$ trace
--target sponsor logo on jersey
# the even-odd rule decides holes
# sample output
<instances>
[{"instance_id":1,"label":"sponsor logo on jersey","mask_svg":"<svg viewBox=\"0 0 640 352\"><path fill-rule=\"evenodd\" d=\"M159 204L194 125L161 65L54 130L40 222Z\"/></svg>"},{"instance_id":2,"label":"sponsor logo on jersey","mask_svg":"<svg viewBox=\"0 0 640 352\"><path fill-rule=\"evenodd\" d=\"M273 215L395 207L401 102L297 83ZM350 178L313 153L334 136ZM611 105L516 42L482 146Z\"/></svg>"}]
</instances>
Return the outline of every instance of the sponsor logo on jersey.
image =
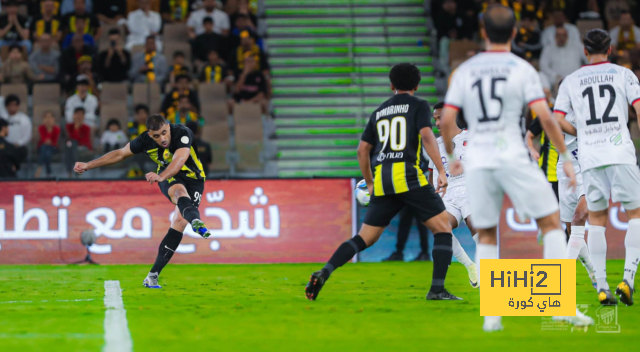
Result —
<instances>
[{"instance_id":1,"label":"sponsor logo on jersey","mask_svg":"<svg viewBox=\"0 0 640 352\"><path fill-rule=\"evenodd\" d=\"M382 153L378 154L377 159L378 162L381 162L387 159L402 159L403 157L403 152L391 152L387 153Z\"/></svg>"},{"instance_id":2,"label":"sponsor logo on jersey","mask_svg":"<svg viewBox=\"0 0 640 352\"><path fill-rule=\"evenodd\" d=\"M616 146L621 145L623 140L622 135L621 133L616 133L618 134L615 134L610 137L610 141Z\"/></svg>"}]
</instances>

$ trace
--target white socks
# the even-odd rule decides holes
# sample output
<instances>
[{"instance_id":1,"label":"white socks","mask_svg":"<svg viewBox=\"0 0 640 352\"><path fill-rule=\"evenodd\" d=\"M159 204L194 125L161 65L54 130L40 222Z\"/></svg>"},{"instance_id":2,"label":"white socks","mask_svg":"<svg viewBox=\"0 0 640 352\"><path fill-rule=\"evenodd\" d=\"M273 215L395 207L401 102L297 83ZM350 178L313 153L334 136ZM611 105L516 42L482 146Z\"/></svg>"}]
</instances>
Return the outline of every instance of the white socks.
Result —
<instances>
[{"instance_id":1,"label":"white socks","mask_svg":"<svg viewBox=\"0 0 640 352\"><path fill-rule=\"evenodd\" d=\"M453 256L462 264L467 268L474 264L473 263L473 262L462 247L460 243L455 236L452 236L452 246Z\"/></svg>"},{"instance_id":2,"label":"white socks","mask_svg":"<svg viewBox=\"0 0 640 352\"><path fill-rule=\"evenodd\" d=\"M498 259L498 252L497 245L485 244L478 244L476 252L476 265L478 277L478 283L480 280L480 267L481 259ZM489 324L490 325L496 324L500 324L501 317L489 316L485 316L485 325Z\"/></svg>"},{"instance_id":3,"label":"white socks","mask_svg":"<svg viewBox=\"0 0 640 352\"><path fill-rule=\"evenodd\" d=\"M634 284L634 279L640 259L640 219L632 219L628 221L628 228L625 239L625 247L626 251L624 271L624 278L628 283L633 290Z\"/></svg>"},{"instance_id":4,"label":"white socks","mask_svg":"<svg viewBox=\"0 0 640 352\"><path fill-rule=\"evenodd\" d=\"M567 247L567 259L579 259L587 271L590 277L593 277L594 273L593 265L589 251L586 243L584 239L585 231L585 226L580 226L572 225L571 228L570 236Z\"/></svg>"},{"instance_id":5,"label":"white socks","mask_svg":"<svg viewBox=\"0 0 640 352\"><path fill-rule=\"evenodd\" d=\"M606 263L607 245L605 235L605 227L599 226L591 225L589 230L588 243L588 247L593 263L594 272L597 282L597 290L599 291L602 289L608 290L609 286L606 280ZM629 230L631 229L631 222L628 224L630 225Z\"/></svg>"},{"instance_id":6,"label":"white socks","mask_svg":"<svg viewBox=\"0 0 640 352\"><path fill-rule=\"evenodd\" d=\"M567 251L566 238L564 231L558 229L547 232L543 237L543 259L565 259Z\"/></svg>"}]
</instances>

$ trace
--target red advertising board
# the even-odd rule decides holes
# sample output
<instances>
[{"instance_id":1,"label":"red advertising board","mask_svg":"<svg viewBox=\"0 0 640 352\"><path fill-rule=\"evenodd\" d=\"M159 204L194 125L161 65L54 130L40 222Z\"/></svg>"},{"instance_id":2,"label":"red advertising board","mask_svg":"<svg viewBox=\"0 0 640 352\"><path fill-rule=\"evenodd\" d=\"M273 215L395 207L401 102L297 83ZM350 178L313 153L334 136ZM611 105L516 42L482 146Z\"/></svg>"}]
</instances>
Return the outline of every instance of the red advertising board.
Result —
<instances>
[{"instance_id":1,"label":"red advertising board","mask_svg":"<svg viewBox=\"0 0 640 352\"><path fill-rule=\"evenodd\" d=\"M159 244L167 232L174 207L160 192L157 185L152 186L143 181L86 181L46 182L0 182L0 264L63 264L82 259L86 251L79 241L82 230L93 229L98 237L96 244L91 247L94 261L106 264L153 263ZM203 239L188 228L172 262L179 263L252 263L325 262L339 244L352 236L353 200L351 179L333 179L329 180L233 180L207 181L200 206L200 215L212 231L210 239Z\"/></svg>"},{"instance_id":2,"label":"red advertising board","mask_svg":"<svg viewBox=\"0 0 640 352\"><path fill-rule=\"evenodd\" d=\"M506 196L505 198L499 226L500 237L499 238L500 258L509 259L525 259L542 258L543 247L537 244L537 238L538 231L535 221L520 222L516 214L511 202ZM606 231L607 247L607 259L625 259L624 239L628 225L626 216L623 209L619 203L611 203L609 210L609 217Z\"/></svg>"}]
</instances>

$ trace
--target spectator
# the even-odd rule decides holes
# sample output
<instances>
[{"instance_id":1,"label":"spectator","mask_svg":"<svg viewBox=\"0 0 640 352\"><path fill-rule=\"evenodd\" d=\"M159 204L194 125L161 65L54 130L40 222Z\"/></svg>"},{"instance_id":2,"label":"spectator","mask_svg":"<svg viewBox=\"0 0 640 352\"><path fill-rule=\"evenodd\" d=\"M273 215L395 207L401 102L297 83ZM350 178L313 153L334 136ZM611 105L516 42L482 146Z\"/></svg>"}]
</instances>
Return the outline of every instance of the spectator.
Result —
<instances>
[{"instance_id":1,"label":"spectator","mask_svg":"<svg viewBox=\"0 0 640 352\"><path fill-rule=\"evenodd\" d=\"M189 34L189 38L193 40L200 34L204 33L204 28L203 21L205 17L210 17L213 19L214 27L213 31L218 34L226 37L229 33L230 27L230 23L228 15L223 11L216 9L216 0L203 0L203 8L199 10L192 12L187 22Z\"/></svg>"},{"instance_id":2,"label":"spectator","mask_svg":"<svg viewBox=\"0 0 640 352\"><path fill-rule=\"evenodd\" d=\"M571 45L568 41L568 32L565 27L560 26L556 28L556 39L554 45L545 46L542 52L540 62L540 69L547 77L550 83L553 85L563 78L581 67L582 64L587 63L580 46Z\"/></svg>"},{"instance_id":3,"label":"spectator","mask_svg":"<svg viewBox=\"0 0 640 352\"><path fill-rule=\"evenodd\" d=\"M218 54L215 50L211 50L208 54L208 60L206 65L202 69L200 73L199 79L201 83L225 83L229 92L234 81L233 74L221 60Z\"/></svg>"},{"instance_id":4,"label":"spectator","mask_svg":"<svg viewBox=\"0 0 640 352\"><path fill-rule=\"evenodd\" d=\"M229 47L234 48L240 45L240 33L246 30L256 38L256 44L264 51L263 40L256 35L256 30L251 21L249 16L241 13L235 16L235 25L231 33L230 39L230 43Z\"/></svg>"},{"instance_id":5,"label":"spectator","mask_svg":"<svg viewBox=\"0 0 640 352\"><path fill-rule=\"evenodd\" d=\"M5 106L8 114L9 132L6 137L6 141L12 144L26 155L27 153L27 146L31 140L32 136L32 124L30 118L24 113L19 110L21 101L18 96L10 93L5 99Z\"/></svg>"},{"instance_id":6,"label":"spectator","mask_svg":"<svg viewBox=\"0 0 640 352\"><path fill-rule=\"evenodd\" d=\"M69 177L71 177L73 167L78 158L77 157L78 150L92 150L92 128L84 123L85 115L85 109L81 106L77 106L73 111L72 122L66 124L66 131L68 139L66 145L67 150L65 159Z\"/></svg>"},{"instance_id":7,"label":"spectator","mask_svg":"<svg viewBox=\"0 0 640 352\"><path fill-rule=\"evenodd\" d=\"M167 119L170 123L177 124L181 124L185 125L189 121L193 121L197 122L201 125L203 125L204 121L196 112L192 111L192 107L189 95L180 95L178 102L178 108L174 111L167 115Z\"/></svg>"},{"instance_id":8,"label":"spectator","mask_svg":"<svg viewBox=\"0 0 640 352\"><path fill-rule=\"evenodd\" d=\"M110 25L122 24L126 21L125 19L127 7L127 0L108 0L110 1L99 0L96 4L95 9L95 13L98 20L105 24Z\"/></svg>"},{"instance_id":9,"label":"spectator","mask_svg":"<svg viewBox=\"0 0 640 352\"><path fill-rule=\"evenodd\" d=\"M515 54L527 60L539 59L542 49L541 36L540 32L537 28L535 15L531 13L525 13L520 22L520 27L516 36L513 41L512 50Z\"/></svg>"},{"instance_id":10,"label":"spectator","mask_svg":"<svg viewBox=\"0 0 640 352\"><path fill-rule=\"evenodd\" d=\"M267 113L268 108L267 93L267 84L265 76L259 69L254 55L247 53L244 60L243 69L236 83L234 93L234 100L238 103L251 103L260 105L263 113ZM234 107L232 102L230 108Z\"/></svg>"},{"instance_id":11,"label":"spectator","mask_svg":"<svg viewBox=\"0 0 640 352\"><path fill-rule=\"evenodd\" d=\"M109 49L102 51L99 55L97 65L97 70L102 81L111 82L122 82L128 79L127 74L131 67L131 54L123 48L123 42L120 30L116 28L112 28L109 32Z\"/></svg>"},{"instance_id":12,"label":"spectator","mask_svg":"<svg viewBox=\"0 0 640 352\"><path fill-rule=\"evenodd\" d=\"M63 50L70 46L73 39L76 34L82 35L84 45L91 47L96 47L96 44L94 38L91 34L87 33L86 26L88 21L90 21L89 18L83 15L79 15L75 17L75 22L74 24L76 31L68 34L65 37L62 44L62 48Z\"/></svg>"},{"instance_id":13,"label":"spectator","mask_svg":"<svg viewBox=\"0 0 640 352\"><path fill-rule=\"evenodd\" d=\"M242 30L239 30L234 34L237 35L243 30L249 28L255 32L258 22L257 17L252 9L249 5L249 0L240 0L238 9L235 13L230 16L230 22L233 27L232 32L237 29L242 28ZM249 23L238 26L237 18L244 17L248 19Z\"/></svg>"},{"instance_id":14,"label":"spectator","mask_svg":"<svg viewBox=\"0 0 640 352\"><path fill-rule=\"evenodd\" d=\"M14 145L6 140L9 132L9 125L7 121L0 117L0 178L16 178L16 173L20 166L20 164L26 157L24 150L16 148Z\"/></svg>"},{"instance_id":15,"label":"spectator","mask_svg":"<svg viewBox=\"0 0 640 352\"><path fill-rule=\"evenodd\" d=\"M203 24L205 29L204 33L198 35L193 43L193 52L196 59L200 61L207 61L207 54L212 50L216 50L220 54L226 55L228 52L225 42L225 38L222 36L213 32L213 20L209 17L204 17Z\"/></svg>"},{"instance_id":16,"label":"spectator","mask_svg":"<svg viewBox=\"0 0 640 352\"><path fill-rule=\"evenodd\" d=\"M146 120L149 115L149 109L147 105L143 104L139 104L134 107L134 120L128 123L128 129L129 139L132 140L139 136L147 131L146 126Z\"/></svg>"},{"instance_id":17,"label":"spectator","mask_svg":"<svg viewBox=\"0 0 640 352\"><path fill-rule=\"evenodd\" d=\"M182 75L190 75L190 69L188 65L186 65L185 54L181 51L175 51L173 57L173 64L169 68L169 80L172 85L175 85L175 77Z\"/></svg>"},{"instance_id":18,"label":"spectator","mask_svg":"<svg viewBox=\"0 0 640 352\"><path fill-rule=\"evenodd\" d=\"M88 92L94 95L99 99L100 92L97 87L97 80L94 73L93 68L92 57L87 56L81 57L78 61L78 70L79 76L85 76L89 83L89 87Z\"/></svg>"},{"instance_id":19,"label":"spectator","mask_svg":"<svg viewBox=\"0 0 640 352\"><path fill-rule=\"evenodd\" d=\"M28 83L34 80L35 77L31 68L23 55L22 47L18 45L14 45L10 47L7 61L3 64L1 69L2 75L2 81L5 83ZM37 79L43 79L44 75L41 74Z\"/></svg>"},{"instance_id":20,"label":"spectator","mask_svg":"<svg viewBox=\"0 0 640 352\"><path fill-rule=\"evenodd\" d=\"M413 261L430 261L429 250L428 235L429 231L425 225L420 221L408 207L404 207L399 214L399 219L397 235L396 250L388 257L382 260L385 261L404 261L404 257L403 253L409 236L413 220L416 219L416 223L419 235L421 251Z\"/></svg>"},{"instance_id":21,"label":"spectator","mask_svg":"<svg viewBox=\"0 0 640 352\"><path fill-rule=\"evenodd\" d=\"M549 46L553 46L556 41L556 27L563 27L567 30L568 40L569 46L573 48L582 46L582 40L581 35L578 29L575 25L568 23L564 13L562 10L555 10L553 13L553 24L545 28L542 33L542 44L544 47Z\"/></svg>"},{"instance_id":22,"label":"spectator","mask_svg":"<svg viewBox=\"0 0 640 352\"><path fill-rule=\"evenodd\" d=\"M96 16L91 14L91 9L87 8L88 5L85 5L85 1L90 5L92 0L73 0L74 12L66 13L62 10L63 16L61 21L64 30L66 34L75 33L88 34L96 38L100 38L101 32L101 26L99 21ZM77 28L77 20L80 18L85 18L85 25L83 29Z\"/></svg>"},{"instance_id":23,"label":"spectator","mask_svg":"<svg viewBox=\"0 0 640 352\"><path fill-rule=\"evenodd\" d=\"M211 147L208 142L203 141L201 137L202 131L197 122L193 121L189 121L185 124L192 131L194 135L194 139L192 144L195 148L198 156L202 164L205 175L209 174L209 166L212 162L212 156Z\"/></svg>"},{"instance_id":24,"label":"spectator","mask_svg":"<svg viewBox=\"0 0 640 352\"><path fill-rule=\"evenodd\" d=\"M122 131L120 123L118 119L112 118L107 123L106 129L103 133L101 137L100 143L102 146L105 153L114 150L119 149L123 147L128 143L128 139L126 134Z\"/></svg>"},{"instance_id":25,"label":"spectator","mask_svg":"<svg viewBox=\"0 0 640 352\"><path fill-rule=\"evenodd\" d=\"M160 14L151 10L151 5L149 0L138 0L139 9L130 13L127 19L127 26L129 33L126 46L127 50L131 50L134 45L143 45L150 36L153 36L156 42L156 46L157 50L162 51L162 43L158 35L162 26L162 20Z\"/></svg>"},{"instance_id":26,"label":"spectator","mask_svg":"<svg viewBox=\"0 0 640 352\"><path fill-rule=\"evenodd\" d=\"M162 18L165 23L186 23L190 13L195 6L195 0L161 0L160 5L160 13L162 14Z\"/></svg>"},{"instance_id":27,"label":"spectator","mask_svg":"<svg viewBox=\"0 0 640 352\"><path fill-rule=\"evenodd\" d=\"M464 39L471 39L473 35L475 28L470 25L469 21L465 21L458 8L457 3L453 0L444 0L442 3L442 9L434 20L438 35L438 41L445 36L451 40Z\"/></svg>"},{"instance_id":28,"label":"spectator","mask_svg":"<svg viewBox=\"0 0 640 352\"><path fill-rule=\"evenodd\" d=\"M61 0L60 7L59 11L61 16L64 16L72 13L78 9L78 1L82 2L82 7L89 13L93 13L93 0ZM111 0L96 0L99 2L111 2Z\"/></svg>"},{"instance_id":29,"label":"spectator","mask_svg":"<svg viewBox=\"0 0 640 352\"><path fill-rule=\"evenodd\" d=\"M18 6L16 1L12 0L3 5L3 9L6 13L0 16L0 42L0 47L5 46L16 45L16 44L26 48L28 52L31 52L32 45L29 39L30 38L29 31L26 26L27 22L27 18L19 14L18 13Z\"/></svg>"},{"instance_id":30,"label":"spectator","mask_svg":"<svg viewBox=\"0 0 640 352\"><path fill-rule=\"evenodd\" d=\"M52 39L51 35L47 33L43 33L40 37L39 42L39 48L33 51L29 58L29 63L37 80L50 82L57 81L59 73L59 68L60 52L57 50L52 48Z\"/></svg>"},{"instance_id":31,"label":"spectator","mask_svg":"<svg viewBox=\"0 0 640 352\"><path fill-rule=\"evenodd\" d=\"M33 41L38 42L43 34L49 34L54 40L58 42L62 40L63 32L61 26L61 22L56 15L56 2L52 0L44 0L42 3L42 14L35 20L31 22L31 28L30 28Z\"/></svg>"},{"instance_id":32,"label":"spectator","mask_svg":"<svg viewBox=\"0 0 640 352\"><path fill-rule=\"evenodd\" d=\"M178 102L181 95L188 96L192 106L195 111L200 111L200 103L196 91L191 88L191 78L187 75L181 75L176 77L176 87L172 89L172 91L166 93L162 103L161 110L166 116L168 116L175 112L178 107Z\"/></svg>"},{"instance_id":33,"label":"spectator","mask_svg":"<svg viewBox=\"0 0 640 352\"><path fill-rule=\"evenodd\" d=\"M84 75L79 75L76 80L76 93L68 98L65 103L65 121L70 124L74 123L75 113L78 107L82 107L82 119L85 124L94 129L98 126L97 122L96 111L99 107L97 98L93 94L89 93L89 88L90 84L88 78Z\"/></svg>"},{"instance_id":34,"label":"spectator","mask_svg":"<svg viewBox=\"0 0 640 352\"><path fill-rule=\"evenodd\" d=\"M269 72L269 64L266 55L255 43L254 37L247 31L243 31L240 35L241 41L241 45L232 50L230 58L228 62L236 77L243 71L245 58L249 54L253 56L256 63L256 69L262 71L267 76Z\"/></svg>"},{"instance_id":35,"label":"spectator","mask_svg":"<svg viewBox=\"0 0 640 352\"><path fill-rule=\"evenodd\" d=\"M615 27L610 30L611 44L616 50L629 50L637 48L640 48L640 28L636 26L632 17L629 11L623 10L620 14L620 19L619 26Z\"/></svg>"},{"instance_id":36,"label":"spectator","mask_svg":"<svg viewBox=\"0 0 640 352\"><path fill-rule=\"evenodd\" d=\"M85 60L92 57L93 53L93 48L84 44L83 35L78 33L73 37L71 46L64 50L61 55L60 66L62 82L64 89L70 93L75 86L75 79L78 74L79 62L81 58Z\"/></svg>"},{"instance_id":37,"label":"spectator","mask_svg":"<svg viewBox=\"0 0 640 352\"><path fill-rule=\"evenodd\" d=\"M35 173L35 178L39 178L41 175L43 165L46 171L47 176L52 175L51 162L53 155L57 152L58 140L61 132L60 127L56 124L55 117L52 111L47 111L42 115L43 123L38 127L39 139L37 144L38 156L38 166Z\"/></svg>"},{"instance_id":38,"label":"spectator","mask_svg":"<svg viewBox=\"0 0 640 352\"><path fill-rule=\"evenodd\" d=\"M129 71L129 78L134 82L163 82L167 79L169 67L168 66L167 61L164 55L156 52L156 40L154 36L149 36L146 41L145 48L145 52L137 53L132 59L131 69Z\"/></svg>"},{"instance_id":39,"label":"spectator","mask_svg":"<svg viewBox=\"0 0 640 352\"><path fill-rule=\"evenodd\" d=\"M600 11L597 0L588 0L583 6L582 11L580 11L578 15L579 19L590 20L597 20L602 18L600 12Z\"/></svg>"}]
</instances>

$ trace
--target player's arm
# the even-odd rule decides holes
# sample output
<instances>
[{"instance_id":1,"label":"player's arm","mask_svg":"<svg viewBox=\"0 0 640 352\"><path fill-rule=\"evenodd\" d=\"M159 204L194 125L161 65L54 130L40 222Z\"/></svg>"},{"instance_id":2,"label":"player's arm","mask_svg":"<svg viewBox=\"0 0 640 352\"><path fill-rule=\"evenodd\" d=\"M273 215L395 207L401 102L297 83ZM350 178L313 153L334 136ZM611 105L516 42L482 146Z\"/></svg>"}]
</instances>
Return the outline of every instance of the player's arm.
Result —
<instances>
[{"instance_id":1,"label":"player's arm","mask_svg":"<svg viewBox=\"0 0 640 352\"><path fill-rule=\"evenodd\" d=\"M555 112L554 110L554 116L561 128L563 132L575 136L577 136L577 131L575 127L565 119L565 114L560 112L556 110Z\"/></svg>"},{"instance_id":2,"label":"player's arm","mask_svg":"<svg viewBox=\"0 0 640 352\"><path fill-rule=\"evenodd\" d=\"M640 99L638 99L633 103L633 107L636 113L636 116L640 116ZM639 130L640 128L640 123L639 125Z\"/></svg>"},{"instance_id":3,"label":"player's arm","mask_svg":"<svg viewBox=\"0 0 640 352\"><path fill-rule=\"evenodd\" d=\"M439 174L438 181L436 188L436 193L446 192L446 187L448 186L448 182L446 177L446 173L443 165L436 138L431 127L423 127L420 131L424 147L430 159L433 163Z\"/></svg>"},{"instance_id":4,"label":"player's arm","mask_svg":"<svg viewBox=\"0 0 640 352\"><path fill-rule=\"evenodd\" d=\"M177 149L173 155L173 158L171 162L164 171L158 174L151 172L145 175L148 182L152 184L156 182L160 183L176 175L182 168L190 156L190 148L185 147Z\"/></svg>"},{"instance_id":5,"label":"player's arm","mask_svg":"<svg viewBox=\"0 0 640 352\"><path fill-rule=\"evenodd\" d=\"M109 165L116 164L134 155L130 148L129 142L125 147L110 152L97 159L91 161L86 163L81 162L77 162L74 167L74 171L79 174L83 174L85 171L96 168Z\"/></svg>"},{"instance_id":6,"label":"player's arm","mask_svg":"<svg viewBox=\"0 0 640 352\"><path fill-rule=\"evenodd\" d=\"M364 179L368 186L370 195L372 195L373 187L373 175L371 170L370 159L370 154L374 146L365 141L361 140L358 147L357 154L358 161L362 175Z\"/></svg>"},{"instance_id":7,"label":"player's arm","mask_svg":"<svg viewBox=\"0 0 640 352\"><path fill-rule=\"evenodd\" d=\"M533 141L534 138L540 135L542 131L542 127L539 119L534 119L529 127L525 136L525 142L532 158L537 161L540 157L539 151L535 147Z\"/></svg>"}]
</instances>

